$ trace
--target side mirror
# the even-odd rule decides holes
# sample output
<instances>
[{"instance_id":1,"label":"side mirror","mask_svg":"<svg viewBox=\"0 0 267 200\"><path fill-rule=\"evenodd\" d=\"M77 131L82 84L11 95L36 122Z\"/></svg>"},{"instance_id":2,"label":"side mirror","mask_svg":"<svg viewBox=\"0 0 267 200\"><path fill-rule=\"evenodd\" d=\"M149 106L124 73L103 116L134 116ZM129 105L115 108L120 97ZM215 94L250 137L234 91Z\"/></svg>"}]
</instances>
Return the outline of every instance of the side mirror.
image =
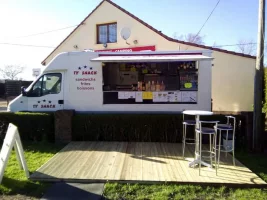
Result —
<instances>
[{"instance_id":1,"label":"side mirror","mask_svg":"<svg viewBox=\"0 0 267 200\"><path fill-rule=\"evenodd\" d=\"M25 87L23 85L21 88L21 92L22 96L26 96L27 94L25 90Z\"/></svg>"}]
</instances>

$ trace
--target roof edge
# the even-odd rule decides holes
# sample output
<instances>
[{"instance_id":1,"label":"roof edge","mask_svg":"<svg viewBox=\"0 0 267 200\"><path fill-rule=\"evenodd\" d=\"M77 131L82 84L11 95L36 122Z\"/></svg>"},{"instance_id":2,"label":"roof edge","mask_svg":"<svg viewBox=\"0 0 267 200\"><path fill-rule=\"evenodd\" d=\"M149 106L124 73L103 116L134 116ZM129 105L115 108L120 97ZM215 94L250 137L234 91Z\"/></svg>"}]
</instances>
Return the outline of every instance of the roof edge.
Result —
<instances>
[{"instance_id":1,"label":"roof edge","mask_svg":"<svg viewBox=\"0 0 267 200\"><path fill-rule=\"evenodd\" d=\"M82 25L83 25L86 20L102 5L106 0L102 0L95 8L95 9L92 10L84 19L69 35L52 51L41 63L42 65L46 65L45 64L46 59L56 51L69 37Z\"/></svg>"},{"instance_id":2,"label":"roof edge","mask_svg":"<svg viewBox=\"0 0 267 200\"><path fill-rule=\"evenodd\" d=\"M116 4L110 0L102 0L94 10L86 16L82 22L65 38L49 55L41 62L42 65L46 65L45 64L46 59L54 53L70 36L82 25L83 25L86 20L102 5L105 1L109 3L120 10L148 28L164 38L169 41L196 47L201 48L207 49L224 53L235 55L248 58L255 59L256 59L256 56L253 56L246 54L236 52L222 49L218 48L215 48L211 46L201 45L195 43L187 42L175 39L168 36L164 34L160 31L151 26L139 18L129 12L123 8Z\"/></svg>"},{"instance_id":3,"label":"roof edge","mask_svg":"<svg viewBox=\"0 0 267 200\"><path fill-rule=\"evenodd\" d=\"M253 56L246 54L236 52L222 49L218 48L210 47L212 46L200 45L195 43L187 42L175 39L168 36L164 34L160 31L151 26L139 18L129 12L123 8L116 4L110 0L105 0L120 10L133 18L145 26L158 34L169 41L183 44L191 46L193 46L201 48L209 49L215 51L231 54L235 55L249 58L256 59L256 56Z\"/></svg>"}]
</instances>

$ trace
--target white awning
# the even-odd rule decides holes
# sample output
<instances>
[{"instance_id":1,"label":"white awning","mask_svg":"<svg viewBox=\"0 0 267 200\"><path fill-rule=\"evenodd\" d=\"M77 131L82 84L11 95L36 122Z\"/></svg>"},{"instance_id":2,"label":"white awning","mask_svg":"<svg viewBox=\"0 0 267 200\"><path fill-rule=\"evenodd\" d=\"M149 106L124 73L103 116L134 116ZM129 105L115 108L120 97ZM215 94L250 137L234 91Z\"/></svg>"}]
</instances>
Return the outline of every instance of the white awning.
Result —
<instances>
[{"instance_id":1,"label":"white awning","mask_svg":"<svg viewBox=\"0 0 267 200\"><path fill-rule=\"evenodd\" d=\"M128 55L123 56L109 55L102 56L92 59L91 60L91 61L110 62L146 62L165 61L191 61L206 60L210 60L214 58L212 58L207 56L199 55L155 55L151 54L153 55Z\"/></svg>"}]
</instances>

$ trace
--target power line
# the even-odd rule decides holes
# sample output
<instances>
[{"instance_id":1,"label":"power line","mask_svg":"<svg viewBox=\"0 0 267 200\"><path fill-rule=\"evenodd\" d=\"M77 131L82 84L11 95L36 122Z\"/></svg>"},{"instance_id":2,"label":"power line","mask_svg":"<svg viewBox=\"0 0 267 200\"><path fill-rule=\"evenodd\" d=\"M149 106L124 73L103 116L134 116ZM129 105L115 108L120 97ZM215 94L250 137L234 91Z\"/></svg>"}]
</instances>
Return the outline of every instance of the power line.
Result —
<instances>
[{"instance_id":1,"label":"power line","mask_svg":"<svg viewBox=\"0 0 267 200\"><path fill-rule=\"evenodd\" d=\"M220 45L213 46L211 47L217 48L221 47L234 46L247 45L258 44L256 43L240 43L238 44L234 44Z\"/></svg>"},{"instance_id":2,"label":"power line","mask_svg":"<svg viewBox=\"0 0 267 200\"><path fill-rule=\"evenodd\" d=\"M202 26L193 39L192 41L193 43L195 39L199 34L209 19L218 5L220 1L221 0L218 0L217 4L215 6L206 20ZM186 51L188 48L187 46L187 48Z\"/></svg>"},{"instance_id":3,"label":"power line","mask_svg":"<svg viewBox=\"0 0 267 200\"><path fill-rule=\"evenodd\" d=\"M70 26L58 29L48 31L44 32L36 33L23 36L14 37L17 38L24 38L34 36L41 35L49 33L63 30L75 27L79 26L77 25L72 25L74 26Z\"/></svg>"},{"instance_id":4,"label":"power line","mask_svg":"<svg viewBox=\"0 0 267 200\"><path fill-rule=\"evenodd\" d=\"M22 46L31 47L35 47L50 48L55 48L57 47L49 46L36 45L22 44L6 43L0 43L0 45L9 45ZM238 43L240 44L233 44L219 45L213 46L211 47L217 48L231 46L247 45L250 45L255 44L255 45L258 43L240 43L242 44ZM264 43L267 44L267 42Z\"/></svg>"},{"instance_id":5,"label":"power line","mask_svg":"<svg viewBox=\"0 0 267 200\"><path fill-rule=\"evenodd\" d=\"M7 43L0 43L0 45L9 45L20 46L33 47L48 48L54 48L56 47L48 46L35 45L21 44Z\"/></svg>"}]
</instances>

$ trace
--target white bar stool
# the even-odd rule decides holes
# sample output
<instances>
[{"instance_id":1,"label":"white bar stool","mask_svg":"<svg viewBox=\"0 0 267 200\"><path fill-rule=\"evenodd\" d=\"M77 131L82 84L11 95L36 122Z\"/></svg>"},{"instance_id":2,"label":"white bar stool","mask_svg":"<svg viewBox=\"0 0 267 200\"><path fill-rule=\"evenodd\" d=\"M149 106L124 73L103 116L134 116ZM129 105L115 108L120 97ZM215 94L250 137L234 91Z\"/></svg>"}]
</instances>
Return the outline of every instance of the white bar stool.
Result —
<instances>
[{"instance_id":1,"label":"white bar stool","mask_svg":"<svg viewBox=\"0 0 267 200\"><path fill-rule=\"evenodd\" d=\"M183 157L184 159L185 145L188 144L195 144L195 138L188 138L187 135L187 126L196 126L196 121L194 120L185 120L184 115L183 116L183 137L182 141L183 145L182 148L183 153Z\"/></svg>"},{"instance_id":2,"label":"white bar stool","mask_svg":"<svg viewBox=\"0 0 267 200\"><path fill-rule=\"evenodd\" d=\"M220 121L199 121L199 128L196 128L196 132L198 145L198 149L196 149L196 152L199 156L200 162L201 163L203 157L204 158L210 158L210 165L212 169L213 163L213 157L215 162L216 175L217 173L217 168L216 163L217 165L216 156L216 146L217 130L218 122ZM202 136L205 135L209 135L209 150L202 150ZM202 124L214 124L214 128L205 127L204 128ZM201 168L201 164L200 164L199 165L199 176L200 174ZM206 155L201 154L204 153L210 154L206 156Z\"/></svg>"},{"instance_id":3,"label":"white bar stool","mask_svg":"<svg viewBox=\"0 0 267 200\"><path fill-rule=\"evenodd\" d=\"M234 167L235 165L235 156L234 152L235 148L235 132L236 122L236 118L232 116L226 116L227 120L227 123L225 124L218 124L217 129L219 133L219 144L217 145L218 155L218 167L219 169L220 157L220 152L225 152L227 157L227 153L232 152L233 162ZM221 139L222 137L224 141L224 145L221 144ZM222 131L224 131L224 132L222 135ZM231 142L228 141L233 141ZM232 121L232 125L231 123Z\"/></svg>"}]
</instances>

